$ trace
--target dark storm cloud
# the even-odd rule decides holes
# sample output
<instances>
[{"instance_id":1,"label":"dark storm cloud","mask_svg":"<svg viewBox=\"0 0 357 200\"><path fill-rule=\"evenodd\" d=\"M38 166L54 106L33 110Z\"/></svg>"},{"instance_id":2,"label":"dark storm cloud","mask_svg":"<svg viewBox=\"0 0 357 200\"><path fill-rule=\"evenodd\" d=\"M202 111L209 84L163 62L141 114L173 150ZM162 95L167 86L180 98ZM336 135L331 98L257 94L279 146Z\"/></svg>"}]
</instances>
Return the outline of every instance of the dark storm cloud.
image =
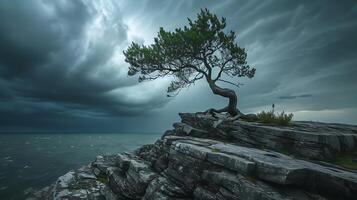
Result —
<instances>
[{"instance_id":1,"label":"dark storm cloud","mask_svg":"<svg viewBox=\"0 0 357 200\"><path fill-rule=\"evenodd\" d=\"M127 68L122 58L122 50L128 45L127 27L122 20L122 16L118 4L108 2L104 3L93 1L44 1L36 0L28 1L10 0L0 2L0 99L1 125L20 124L29 125L33 121L41 121L45 127L48 118L54 122L73 116L107 116L132 115L142 111L162 106L166 99L161 98L165 95L156 91L144 92L145 86L136 87L136 79L129 79L126 74ZM27 118L28 123L24 123L23 118Z\"/></svg>"},{"instance_id":2,"label":"dark storm cloud","mask_svg":"<svg viewBox=\"0 0 357 200\"><path fill-rule=\"evenodd\" d=\"M257 68L258 73L254 81L247 86L251 93L255 92L257 87L262 91L256 97L260 95L273 102L273 98L282 94L291 93L287 96L302 93L312 93L315 97L306 99L299 98L294 100L293 104L301 104L289 107L291 103L277 101L294 111L303 109L314 110L329 109L352 108L357 106L350 103L346 105L346 100L356 99L357 95L353 91L357 90L355 75L356 71L356 59L354 55L357 50L356 42L357 24L355 20L357 16L356 3L352 1L339 2L335 1L295 1L295 6L286 6L285 12L279 6L273 10L272 3L262 7L273 12L260 12L264 15L256 19L251 28L242 31L240 41L245 44L250 54L250 60ZM335 98L338 93L340 98ZM342 75L345 79L341 80Z\"/></svg>"},{"instance_id":3,"label":"dark storm cloud","mask_svg":"<svg viewBox=\"0 0 357 200\"><path fill-rule=\"evenodd\" d=\"M212 95L205 82L199 82L175 98L164 98L168 79L138 84L135 78L128 78L126 74L128 65L124 62L122 52L132 40L147 44L151 43L160 27L170 30L187 24L187 17L194 18L201 8L207 8L219 15L227 18L227 29L237 32L239 45L247 49L249 64L257 68L256 76L250 80L239 80L245 85L237 89L240 108L246 112L256 112L274 103L281 109L296 113L297 118L303 110L302 120L310 116L332 115L329 120L352 122L342 116L356 116L350 113L356 109L357 89L357 59L355 55L357 51L357 4L354 0L338 1L328 1L320 0L312 1L248 0L227 0L223 1L205 0L160 1L156 0L126 1L49 1L33 0L29 1L9 0L0 2L0 126L48 127L83 126L99 122L106 127L131 127L135 124L148 124L149 129L159 129L170 124L177 116L177 112L205 110L210 107L220 107L226 105L226 99ZM137 116L129 118L125 116Z\"/></svg>"}]
</instances>

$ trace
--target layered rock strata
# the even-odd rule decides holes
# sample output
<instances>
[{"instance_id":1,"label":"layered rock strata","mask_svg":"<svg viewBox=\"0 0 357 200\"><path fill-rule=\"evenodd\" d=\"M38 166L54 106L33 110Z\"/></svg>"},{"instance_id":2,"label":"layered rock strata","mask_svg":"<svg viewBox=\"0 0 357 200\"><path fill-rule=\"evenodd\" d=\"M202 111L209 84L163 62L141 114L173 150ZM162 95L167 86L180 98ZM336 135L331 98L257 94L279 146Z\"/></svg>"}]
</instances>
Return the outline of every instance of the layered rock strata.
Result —
<instances>
[{"instance_id":1,"label":"layered rock strata","mask_svg":"<svg viewBox=\"0 0 357 200\"><path fill-rule=\"evenodd\" d=\"M30 199L103 199L111 200L118 199L144 199L148 200L161 199L196 199L201 200L218 199L262 200L285 199L298 200L309 199L313 200L334 199L355 199L357 192L357 172L321 162L317 164L316 159L323 160L333 159L337 154L354 150L357 143L357 128L353 126L337 124L328 124L308 122L295 122L293 127L281 127L264 125L257 123L216 119L210 115L185 113L180 115L183 122L174 124L174 129L168 131L154 144L145 145L134 152L103 156L99 156L89 165L77 170L69 172L60 178L53 184L33 194Z\"/></svg>"}]
</instances>

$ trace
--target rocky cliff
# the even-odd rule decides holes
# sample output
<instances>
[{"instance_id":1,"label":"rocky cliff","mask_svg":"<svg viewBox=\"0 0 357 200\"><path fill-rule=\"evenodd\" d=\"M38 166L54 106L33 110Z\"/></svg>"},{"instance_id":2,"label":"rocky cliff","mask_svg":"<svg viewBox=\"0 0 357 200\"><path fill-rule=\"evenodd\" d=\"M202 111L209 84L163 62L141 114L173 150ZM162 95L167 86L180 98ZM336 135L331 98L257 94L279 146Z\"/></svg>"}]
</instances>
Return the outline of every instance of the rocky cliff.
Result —
<instances>
[{"instance_id":1,"label":"rocky cliff","mask_svg":"<svg viewBox=\"0 0 357 200\"><path fill-rule=\"evenodd\" d=\"M120 199L183 199L216 200L232 199L249 200L264 199L268 200L279 199L314 199L318 200L327 199L355 199L357 194L357 172L334 165L324 161L332 161L341 154L355 151L357 147L357 127L339 124L328 124L312 122L295 122L291 127L268 126L262 124L237 120L233 121L215 118L207 114L184 113L180 114L182 121L174 124L174 129L168 131L154 144L145 145L134 152L103 156L99 156L92 163L77 170L71 171L60 177L55 183L33 194L29 199L105 199L109 200Z\"/></svg>"}]
</instances>

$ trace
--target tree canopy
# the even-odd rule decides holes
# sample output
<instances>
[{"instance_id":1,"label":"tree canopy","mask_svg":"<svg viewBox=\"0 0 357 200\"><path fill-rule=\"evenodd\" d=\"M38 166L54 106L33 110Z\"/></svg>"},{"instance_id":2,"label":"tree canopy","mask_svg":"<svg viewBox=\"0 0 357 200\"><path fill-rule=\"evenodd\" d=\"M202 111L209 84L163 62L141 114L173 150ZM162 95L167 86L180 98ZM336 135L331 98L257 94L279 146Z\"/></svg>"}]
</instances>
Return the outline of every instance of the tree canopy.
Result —
<instances>
[{"instance_id":1,"label":"tree canopy","mask_svg":"<svg viewBox=\"0 0 357 200\"><path fill-rule=\"evenodd\" d=\"M189 86L197 81L205 78L213 92L213 93L230 98L224 95L216 89L229 90L218 87L216 83L222 81L239 87L239 82L233 80L238 77L245 77L252 78L256 70L248 65L246 60L247 54L244 48L239 47L236 41L236 36L233 31L225 32L226 24L226 19L218 17L206 9L202 9L195 20L188 19L188 25L181 28L177 28L173 31L167 31L161 27L156 38L154 38L154 43L150 45L143 45L133 42L124 53L126 60L130 65L128 75L132 76L139 73L139 81L152 80L162 77L171 76L175 78L168 87L168 93L177 92L182 88ZM230 79L223 79L222 74L225 74Z\"/></svg>"}]
</instances>

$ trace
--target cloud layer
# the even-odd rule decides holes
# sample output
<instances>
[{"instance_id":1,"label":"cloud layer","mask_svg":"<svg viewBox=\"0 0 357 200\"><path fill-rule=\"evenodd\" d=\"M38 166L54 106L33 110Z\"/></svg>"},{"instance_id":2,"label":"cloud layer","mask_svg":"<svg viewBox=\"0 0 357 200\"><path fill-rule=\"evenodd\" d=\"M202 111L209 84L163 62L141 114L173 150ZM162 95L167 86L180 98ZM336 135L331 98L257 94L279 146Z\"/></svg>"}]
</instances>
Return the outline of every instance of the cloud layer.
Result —
<instances>
[{"instance_id":1,"label":"cloud layer","mask_svg":"<svg viewBox=\"0 0 357 200\"><path fill-rule=\"evenodd\" d=\"M203 0L161 1L152 0L130 1L97 1L75 0L52 1L30 0L25 2L18 0L0 1L0 128L26 127L54 129L58 127L81 130L96 122L96 127L119 130L135 130L130 128L140 123L146 131L164 129L176 118L177 112L205 110L210 107L220 107L226 104L226 100L212 95L205 82L200 82L182 93L174 99L165 97L167 79L137 84L136 78L127 77L127 65L124 61L122 52L132 40L150 44L160 26L170 30L185 25L188 17L194 18L200 8L208 8L219 15L227 18L228 28L238 33L238 43L247 49L249 63L258 69L256 77L250 80L241 80L245 85L237 89L241 109L246 112L255 112L275 103L279 109L296 113L297 118L356 123L350 119L357 106L357 78L357 59L354 55L357 51L357 4L354 0L341 2L333 1L261 1L257 0L245 1L228 0L224 1Z\"/></svg>"},{"instance_id":2,"label":"cloud layer","mask_svg":"<svg viewBox=\"0 0 357 200\"><path fill-rule=\"evenodd\" d=\"M0 110L1 114L0 125L12 124L15 126L27 120L26 126L31 125L33 117L46 124L45 119L57 121L64 117L79 116L105 116L128 115L136 114L144 110L162 106L165 101L163 92L159 90L147 90L148 86L152 89L156 87L154 83L149 83L137 86L135 79L127 78L127 67L124 63L122 53L123 49L128 45L127 27L123 21L119 6L114 3L91 1L16 1L1 1L0 6L0 16L2 20L0 26Z\"/></svg>"}]
</instances>

